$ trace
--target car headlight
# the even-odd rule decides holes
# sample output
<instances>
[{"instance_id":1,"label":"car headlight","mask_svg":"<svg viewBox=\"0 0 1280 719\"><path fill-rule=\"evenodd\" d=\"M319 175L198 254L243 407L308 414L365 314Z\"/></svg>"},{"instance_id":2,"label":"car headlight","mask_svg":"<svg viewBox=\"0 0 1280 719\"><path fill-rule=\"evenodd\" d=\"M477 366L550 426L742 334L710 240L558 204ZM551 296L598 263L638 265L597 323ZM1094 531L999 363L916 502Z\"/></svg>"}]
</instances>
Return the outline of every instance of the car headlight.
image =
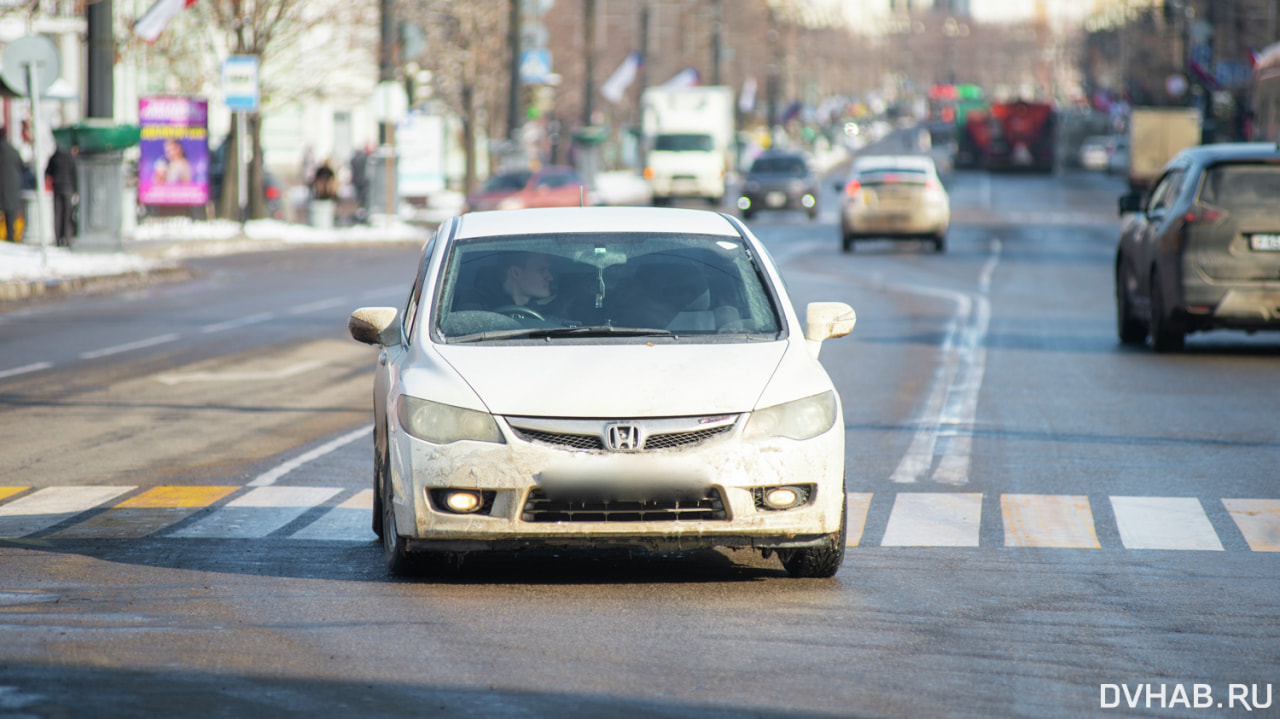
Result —
<instances>
[{"instance_id":1,"label":"car headlight","mask_svg":"<svg viewBox=\"0 0 1280 719\"><path fill-rule=\"evenodd\" d=\"M491 414L455 407L408 396L402 394L398 406L398 418L401 427L413 437L437 444L445 444L465 440L498 443L505 442L498 426Z\"/></svg>"},{"instance_id":2,"label":"car headlight","mask_svg":"<svg viewBox=\"0 0 1280 719\"><path fill-rule=\"evenodd\" d=\"M521 197L512 197L504 198L498 202L496 208L499 210L503 210L524 209L525 205L524 201Z\"/></svg>"},{"instance_id":3,"label":"car headlight","mask_svg":"<svg viewBox=\"0 0 1280 719\"><path fill-rule=\"evenodd\" d=\"M837 403L834 392L828 391L820 394L753 412L744 429L744 436L748 439L760 439L774 437L785 437L797 440L809 439L829 430L835 424Z\"/></svg>"}]
</instances>

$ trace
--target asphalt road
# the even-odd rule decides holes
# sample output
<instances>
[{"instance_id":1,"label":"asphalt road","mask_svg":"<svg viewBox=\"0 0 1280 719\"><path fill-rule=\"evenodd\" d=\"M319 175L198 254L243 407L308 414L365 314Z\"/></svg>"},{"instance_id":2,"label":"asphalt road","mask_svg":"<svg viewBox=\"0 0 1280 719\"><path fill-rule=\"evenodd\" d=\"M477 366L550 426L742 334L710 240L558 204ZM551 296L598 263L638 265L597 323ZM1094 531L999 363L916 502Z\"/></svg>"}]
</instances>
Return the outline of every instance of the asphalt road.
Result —
<instances>
[{"instance_id":1,"label":"asphalt road","mask_svg":"<svg viewBox=\"0 0 1280 719\"><path fill-rule=\"evenodd\" d=\"M300 249L192 260L196 280L121 293L68 298L0 313L0 549L0 719L76 716L965 717L1280 716L1280 528L1279 335L1196 334L1180 356L1120 347L1115 335L1111 272L1119 179L1081 172L1034 176L958 172L948 180L955 219L945 255L913 242L874 242L840 253L833 194L814 223L800 213L760 214L751 225L779 260L798 308L817 300L848 301L860 315L852 336L824 344L822 356L844 399L852 522L846 563L832 580L789 580L778 564L741 551L637 556L571 553L473 558L457 577L389 578L369 526L371 349L347 338L344 320L355 306L399 304L407 292L419 248L401 245Z\"/></svg>"}]
</instances>

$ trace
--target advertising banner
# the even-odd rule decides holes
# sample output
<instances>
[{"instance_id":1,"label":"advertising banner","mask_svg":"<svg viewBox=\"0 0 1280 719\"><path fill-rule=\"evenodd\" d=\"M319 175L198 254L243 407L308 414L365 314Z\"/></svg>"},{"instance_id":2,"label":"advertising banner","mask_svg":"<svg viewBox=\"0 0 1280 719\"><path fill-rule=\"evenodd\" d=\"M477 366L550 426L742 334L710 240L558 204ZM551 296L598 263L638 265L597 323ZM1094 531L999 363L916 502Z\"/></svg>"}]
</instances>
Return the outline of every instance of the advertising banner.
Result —
<instances>
[{"instance_id":1,"label":"advertising banner","mask_svg":"<svg viewBox=\"0 0 1280 719\"><path fill-rule=\"evenodd\" d=\"M142 97L139 102L140 156L138 163L138 203L142 205L205 205L210 198L208 132L207 128L208 104L206 99L176 96Z\"/></svg>"}]
</instances>

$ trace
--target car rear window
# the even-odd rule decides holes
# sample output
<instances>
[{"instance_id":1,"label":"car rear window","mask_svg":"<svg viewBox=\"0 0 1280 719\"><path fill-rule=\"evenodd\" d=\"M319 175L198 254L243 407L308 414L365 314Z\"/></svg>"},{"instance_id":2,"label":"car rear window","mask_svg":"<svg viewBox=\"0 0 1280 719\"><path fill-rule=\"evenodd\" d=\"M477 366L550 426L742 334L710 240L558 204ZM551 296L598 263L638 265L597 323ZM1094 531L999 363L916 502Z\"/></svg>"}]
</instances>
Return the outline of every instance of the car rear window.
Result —
<instances>
[{"instance_id":1,"label":"car rear window","mask_svg":"<svg viewBox=\"0 0 1280 719\"><path fill-rule=\"evenodd\" d=\"M750 173L761 174L803 174L807 172L806 164L802 158L772 157L770 158L759 158L754 161L750 169Z\"/></svg>"},{"instance_id":2,"label":"car rear window","mask_svg":"<svg viewBox=\"0 0 1280 719\"><path fill-rule=\"evenodd\" d=\"M489 192L495 191L520 190L524 188L528 182L531 176L532 172L514 172L496 175L490 178L484 186L484 191Z\"/></svg>"},{"instance_id":3,"label":"car rear window","mask_svg":"<svg viewBox=\"0 0 1280 719\"><path fill-rule=\"evenodd\" d=\"M600 327L624 329L653 328L669 331L681 337L701 337L708 341L742 341L777 338L782 325L767 278L743 240L722 236L664 233L564 233L540 235L496 236L457 241L442 267L433 314L434 334L445 341L482 341L520 327ZM514 323L511 317L513 300L504 283L512 277L511 266L525 266L532 257L550 269L551 296L534 298L526 303L539 317Z\"/></svg>"},{"instance_id":4,"label":"car rear window","mask_svg":"<svg viewBox=\"0 0 1280 719\"><path fill-rule=\"evenodd\" d=\"M1257 209L1276 209L1280 200L1280 164L1247 163L1216 164L1206 171L1199 198L1204 202L1230 210Z\"/></svg>"},{"instance_id":5,"label":"car rear window","mask_svg":"<svg viewBox=\"0 0 1280 719\"><path fill-rule=\"evenodd\" d=\"M660 151L682 152L689 151L697 151L702 152L714 150L711 136L703 134L659 134L655 139L654 149Z\"/></svg>"}]
</instances>

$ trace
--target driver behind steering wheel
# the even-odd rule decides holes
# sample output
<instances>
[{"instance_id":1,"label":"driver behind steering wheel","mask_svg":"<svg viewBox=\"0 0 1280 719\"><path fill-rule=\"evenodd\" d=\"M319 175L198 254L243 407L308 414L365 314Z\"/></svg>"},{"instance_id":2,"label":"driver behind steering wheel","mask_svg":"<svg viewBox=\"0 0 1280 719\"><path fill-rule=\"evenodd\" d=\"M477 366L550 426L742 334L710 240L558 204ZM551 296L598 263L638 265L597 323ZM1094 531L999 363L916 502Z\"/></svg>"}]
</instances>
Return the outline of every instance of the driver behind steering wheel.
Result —
<instances>
[{"instance_id":1,"label":"driver behind steering wheel","mask_svg":"<svg viewBox=\"0 0 1280 719\"><path fill-rule=\"evenodd\" d=\"M528 307L533 300L550 298L552 293L551 285L554 279L547 256L539 253L521 252L508 257L499 268L504 304L519 307ZM529 307L535 311L537 307Z\"/></svg>"}]
</instances>

